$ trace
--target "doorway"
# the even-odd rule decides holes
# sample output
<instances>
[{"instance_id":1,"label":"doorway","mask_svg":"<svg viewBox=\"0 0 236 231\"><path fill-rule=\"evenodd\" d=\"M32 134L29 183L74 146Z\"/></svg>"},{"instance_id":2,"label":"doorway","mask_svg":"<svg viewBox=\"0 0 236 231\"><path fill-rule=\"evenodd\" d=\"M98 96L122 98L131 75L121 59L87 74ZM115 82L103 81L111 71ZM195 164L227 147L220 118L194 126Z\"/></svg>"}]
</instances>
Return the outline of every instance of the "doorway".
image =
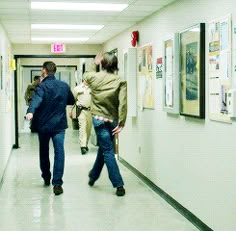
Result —
<instances>
[{"instance_id":1,"label":"doorway","mask_svg":"<svg viewBox=\"0 0 236 231\"><path fill-rule=\"evenodd\" d=\"M83 71L83 65L85 60L89 60L93 59L96 55L72 56L35 56L24 55L20 56L15 56L17 69L15 72L15 79L14 77L15 85L15 131L15 143L14 148L20 148L19 139L19 132L29 132L29 125L25 124L24 117L27 110L27 107L24 100L24 94L27 87L32 82L35 75L41 75L41 71L42 63L49 60L54 61L57 65L57 72L55 76L58 80L64 81L70 86L72 90L79 83L82 76L80 76Z\"/></svg>"}]
</instances>

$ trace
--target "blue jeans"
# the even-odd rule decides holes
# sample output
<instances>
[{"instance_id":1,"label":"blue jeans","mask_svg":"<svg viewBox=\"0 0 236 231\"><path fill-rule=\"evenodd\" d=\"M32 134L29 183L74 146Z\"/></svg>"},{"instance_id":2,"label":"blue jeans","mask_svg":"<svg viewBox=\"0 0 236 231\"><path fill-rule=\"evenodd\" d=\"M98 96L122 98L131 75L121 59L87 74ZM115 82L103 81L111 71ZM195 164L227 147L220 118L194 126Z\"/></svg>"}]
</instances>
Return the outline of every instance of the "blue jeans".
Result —
<instances>
[{"instance_id":1,"label":"blue jeans","mask_svg":"<svg viewBox=\"0 0 236 231\"><path fill-rule=\"evenodd\" d=\"M65 155L64 148L65 130L55 133L38 133L39 141L40 164L40 168L42 173L42 175L41 175L43 179L50 180L51 178L50 166L49 151L49 143L50 139L52 139L54 148L54 158L53 177L52 184L54 185L61 186L63 183L62 176L63 178L64 168L64 163Z\"/></svg>"},{"instance_id":2,"label":"blue jeans","mask_svg":"<svg viewBox=\"0 0 236 231\"><path fill-rule=\"evenodd\" d=\"M114 152L113 141L112 130L116 127L116 123L111 123L98 120L93 118L93 122L97 137L98 141L99 148L97 154L96 160L92 169L90 172L89 177L95 182L99 177L103 168L104 164L105 163L108 170L109 179L111 180L113 187L120 187L124 185L124 183L120 173L119 168L116 161Z\"/></svg>"}]
</instances>

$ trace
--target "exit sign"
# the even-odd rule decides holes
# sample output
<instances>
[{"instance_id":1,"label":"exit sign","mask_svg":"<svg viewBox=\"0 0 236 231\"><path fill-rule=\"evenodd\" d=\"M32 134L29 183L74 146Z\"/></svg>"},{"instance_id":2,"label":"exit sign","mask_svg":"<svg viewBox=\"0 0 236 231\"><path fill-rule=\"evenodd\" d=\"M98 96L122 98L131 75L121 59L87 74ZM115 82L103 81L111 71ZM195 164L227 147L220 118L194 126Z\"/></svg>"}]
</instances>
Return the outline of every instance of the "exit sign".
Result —
<instances>
[{"instance_id":1,"label":"exit sign","mask_svg":"<svg viewBox=\"0 0 236 231\"><path fill-rule=\"evenodd\" d=\"M55 43L51 45L51 53L64 53L65 51L65 44L57 43Z\"/></svg>"}]
</instances>

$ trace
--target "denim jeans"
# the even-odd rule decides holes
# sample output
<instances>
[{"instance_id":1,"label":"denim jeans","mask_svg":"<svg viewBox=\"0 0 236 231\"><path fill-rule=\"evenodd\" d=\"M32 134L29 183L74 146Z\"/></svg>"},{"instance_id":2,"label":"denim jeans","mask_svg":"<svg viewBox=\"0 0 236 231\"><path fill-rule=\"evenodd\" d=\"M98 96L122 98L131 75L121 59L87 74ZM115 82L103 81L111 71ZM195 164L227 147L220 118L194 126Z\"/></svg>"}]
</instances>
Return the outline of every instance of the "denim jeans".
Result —
<instances>
[{"instance_id":1,"label":"denim jeans","mask_svg":"<svg viewBox=\"0 0 236 231\"><path fill-rule=\"evenodd\" d=\"M43 179L51 179L50 165L49 152L49 143L50 139L52 139L54 150L54 158L53 177L52 184L54 185L61 186L63 183L62 176L63 178L64 168L64 158L65 160L64 154L65 156L64 148L65 130L55 133L38 133L39 139L40 167L42 174L43 175L41 175Z\"/></svg>"},{"instance_id":2,"label":"denim jeans","mask_svg":"<svg viewBox=\"0 0 236 231\"><path fill-rule=\"evenodd\" d=\"M103 168L104 164L105 163L108 170L109 179L111 180L113 187L120 187L124 185L124 183L120 173L119 168L116 161L114 152L113 141L112 130L116 127L115 123L106 122L98 120L93 118L93 122L98 141L99 148L98 150L96 159L93 167L91 171L90 172L89 177L94 181L96 181L99 177Z\"/></svg>"}]
</instances>

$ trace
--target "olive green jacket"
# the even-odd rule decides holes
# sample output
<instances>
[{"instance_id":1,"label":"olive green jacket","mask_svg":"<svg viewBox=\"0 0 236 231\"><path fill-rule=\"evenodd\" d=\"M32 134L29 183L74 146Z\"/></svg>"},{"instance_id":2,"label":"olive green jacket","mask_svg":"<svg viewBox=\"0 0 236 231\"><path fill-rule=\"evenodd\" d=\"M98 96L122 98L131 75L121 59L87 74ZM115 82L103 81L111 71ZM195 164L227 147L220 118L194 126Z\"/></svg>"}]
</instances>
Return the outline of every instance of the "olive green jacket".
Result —
<instances>
[{"instance_id":1,"label":"olive green jacket","mask_svg":"<svg viewBox=\"0 0 236 231\"><path fill-rule=\"evenodd\" d=\"M33 95L36 89L39 84L35 82L31 83L33 84L28 85L27 90L26 88L24 99L25 97L26 105L29 105Z\"/></svg>"},{"instance_id":2,"label":"olive green jacket","mask_svg":"<svg viewBox=\"0 0 236 231\"><path fill-rule=\"evenodd\" d=\"M109 73L105 71L101 71L99 72L86 72L83 77L83 78L87 83L91 89L92 101L91 111L92 115L102 116L103 117L110 120L117 121L120 126L124 126L126 121L127 113L127 81L122 81L118 75Z\"/></svg>"}]
</instances>

